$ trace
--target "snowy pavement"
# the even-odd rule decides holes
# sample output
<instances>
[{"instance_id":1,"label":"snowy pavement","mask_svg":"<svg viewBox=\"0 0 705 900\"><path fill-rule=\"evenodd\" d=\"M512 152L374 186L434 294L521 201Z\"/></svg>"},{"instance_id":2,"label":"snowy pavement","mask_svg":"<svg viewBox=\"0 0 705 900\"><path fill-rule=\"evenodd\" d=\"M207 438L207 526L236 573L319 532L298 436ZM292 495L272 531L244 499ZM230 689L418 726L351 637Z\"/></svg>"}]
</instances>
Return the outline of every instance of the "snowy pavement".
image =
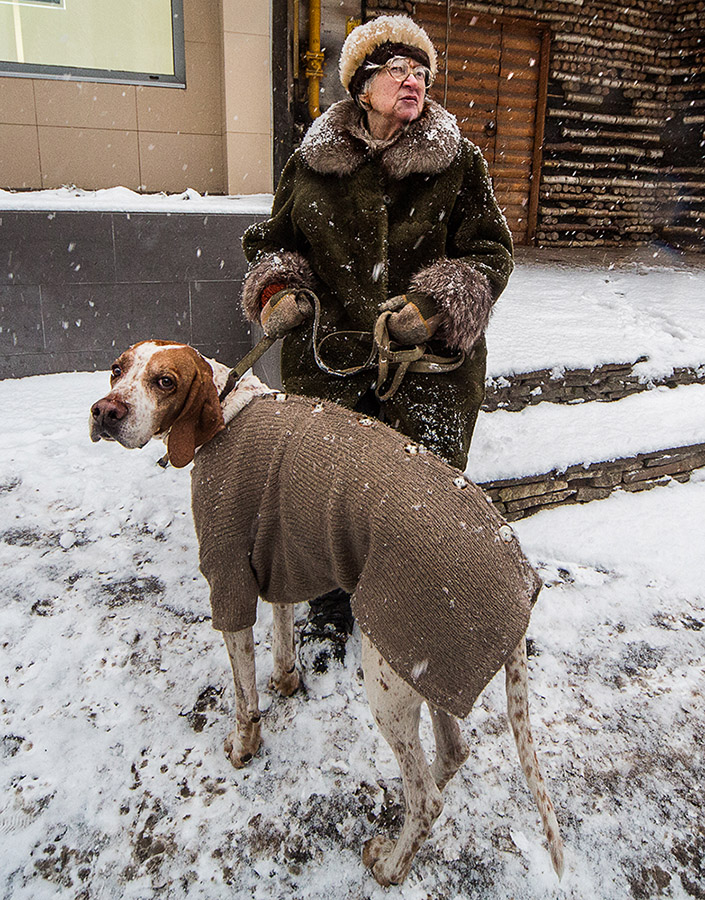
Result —
<instances>
[{"instance_id":1,"label":"snowy pavement","mask_svg":"<svg viewBox=\"0 0 705 900\"><path fill-rule=\"evenodd\" d=\"M593 368L606 363L633 363L643 358L634 372L646 381L668 376L676 367L705 367L705 254L680 254L665 247L643 247L630 251L548 251L517 248L517 266L493 313L488 332L488 375L494 377L545 369Z\"/></svg>"},{"instance_id":2,"label":"snowy pavement","mask_svg":"<svg viewBox=\"0 0 705 900\"><path fill-rule=\"evenodd\" d=\"M345 666L320 676L304 670L305 690L286 702L268 693L270 620L264 607L257 631L264 739L262 751L247 770L232 770L221 745L234 717L228 658L209 622L206 584L197 572L197 550L190 517L188 471L158 468L159 444L135 452L88 440L88 408L108 387L104 372L0 381L0 620L2 671L0 750L0 898L16 900L67 898L266 898L451 900L702 898L705 881L704 743L705 474L642 494L618 493L603 501L541 512L514 526L546 583L531 624L531 699L535 737L567 845L567 873L558 886L506 725L501 678L493 680L462 727L472 746L471 757L446 792L444 811L402 888L380 889L360 864L360 847L377 829L394 834L401 812L396 764L367 711L359 674L359 639L353 636ZM484 414L472 455L493 456L495 468L553 452L596 434L638 453L659 427L702 441L702 388L655 391L612 404L543 408L540 420L523 413ZM687 270L700 289L659 334L651 315L632 347L666 365L667 348L702 364L702 276ZM604 338L579 342L559 329L522 345L523 331L511 328L518 371L536 367L547 342L557 365L598 365ZM571 278L585 296L584 309L601 310L599 272L588 267ZM527 322L539 321L547 293L543 276L522 310ZM605 415L619 410L612 427L576 416ZM519 438L502 462L497 450L511 438L512 421ZM623 289L630 300L635 281L654 282L634 270ZM562 330L580 316L558 316Z\"/></svg>"}]
</instances>

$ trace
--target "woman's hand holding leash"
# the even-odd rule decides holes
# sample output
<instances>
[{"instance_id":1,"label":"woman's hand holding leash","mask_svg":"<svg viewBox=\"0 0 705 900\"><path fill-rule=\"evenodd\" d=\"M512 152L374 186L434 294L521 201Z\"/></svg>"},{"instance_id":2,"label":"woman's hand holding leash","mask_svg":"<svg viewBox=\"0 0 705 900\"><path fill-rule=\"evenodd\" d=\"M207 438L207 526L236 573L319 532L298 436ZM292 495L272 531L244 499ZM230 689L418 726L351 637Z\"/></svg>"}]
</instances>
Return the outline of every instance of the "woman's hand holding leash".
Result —
<instances>
[{"instance_id":1,"label":"woman's hand holding leash","mask_svg":"<svg viewBox=\"0 0 705 900\"><path fill-rule=\"evenodd\" d=\"M387 321L390 336L400 344L407 346L423 344L433 336L441 322L441 315L437 312L434 302L423 293L415 292L409 292L408 294L400 295L391 298L380 307L382 311L390 310L391 314Z\"/></svg>"},{"instance_id":2,"label":"woman's hand holding leash","mask_svg":"<svg viewBox=\"0 0 705 900\"><path fill-rule=\"evenodd\" d=\"M303 290L287 288L277 292L268 300L262 309L260 316L260 323L267 337L276 340L283 337L313 315L313 308L307 296L310 292Z\"/></svg>"}]
</instances>

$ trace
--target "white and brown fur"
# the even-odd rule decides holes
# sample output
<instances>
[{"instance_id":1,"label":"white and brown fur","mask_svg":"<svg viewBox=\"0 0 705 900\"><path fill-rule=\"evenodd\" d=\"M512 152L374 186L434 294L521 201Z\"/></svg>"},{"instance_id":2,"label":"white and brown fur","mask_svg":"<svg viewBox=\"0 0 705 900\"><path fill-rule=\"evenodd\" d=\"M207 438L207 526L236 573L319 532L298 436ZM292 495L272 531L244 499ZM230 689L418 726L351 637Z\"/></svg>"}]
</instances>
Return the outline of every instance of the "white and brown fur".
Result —
<instances>
[{"instance_id":1,"label":"white and brown fur","mask_svg":"<svg viewBox=\"0 0 705 900\"><path fill-rule=\"evenodd\" d=\"M178 466L189 464L198 448L220 431L254 397L270 390L252 375L243 377L221 405L219 396L230 370L215 361L208 361L187 345L150 341L130 347L113 365L110 393L92 406L90 420L91 440L115 440L129 448L143 447L153 436L165 439L171 461ZM436 747L435 759L429 766L419 739L420 709L426 699L396 674L364 634L362 638L362 663L366 689L373 716L394 753L401 769L406 811L400 836L394 841L378 834L366 843L362 858L381 885L403 882L420 847L424 843L443 806L441 791L468 756L468 747L453 716L429 703ZM553 806L547 792L534 747L529 718L526 646L523 639L505 664L508 715L515 738L521 765L539 810L553 865L560 878L563 870L563 847ZM236 768L244 767L260 747L260 713L256 679L254 641L251 627L240 631L223 633L233 672L236 707L236 725L225 741L225 754ZM285 697L295 692L301 682L296 666L293 604L273 604L273 672L269 686Z\"/></svg>"}]
</instances>

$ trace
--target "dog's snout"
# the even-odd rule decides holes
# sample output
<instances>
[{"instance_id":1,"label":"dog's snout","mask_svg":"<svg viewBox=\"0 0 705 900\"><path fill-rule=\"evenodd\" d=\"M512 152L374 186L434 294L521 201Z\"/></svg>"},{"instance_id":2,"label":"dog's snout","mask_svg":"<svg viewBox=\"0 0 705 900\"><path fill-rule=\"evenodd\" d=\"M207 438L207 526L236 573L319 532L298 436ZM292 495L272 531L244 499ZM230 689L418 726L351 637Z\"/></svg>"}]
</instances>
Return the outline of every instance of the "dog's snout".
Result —
<instances>
[{"instance_id":1,"label":"dog's snout","mask_svg":"<svg viewBox=\"0 0 705 900\"><path fill-rule=\"evenodd\" d=\"M92 414L95 419L112 420L122 420L127 413L128 409L126 404L118 399L114 398L103 398L95 403L92 409Z\"/></svg>"},{"instance_id":2,"label":"dog's snout","mask_svg":"<svg viewBox=\"0 0 705 900\"><path fill-rule=\"evenodd\" d=\"M111 436L128 413L128 407L124 402L116 398L106 397L96 402L91 409L94 430L102 435Z\"/></svg>"}]
</instances>

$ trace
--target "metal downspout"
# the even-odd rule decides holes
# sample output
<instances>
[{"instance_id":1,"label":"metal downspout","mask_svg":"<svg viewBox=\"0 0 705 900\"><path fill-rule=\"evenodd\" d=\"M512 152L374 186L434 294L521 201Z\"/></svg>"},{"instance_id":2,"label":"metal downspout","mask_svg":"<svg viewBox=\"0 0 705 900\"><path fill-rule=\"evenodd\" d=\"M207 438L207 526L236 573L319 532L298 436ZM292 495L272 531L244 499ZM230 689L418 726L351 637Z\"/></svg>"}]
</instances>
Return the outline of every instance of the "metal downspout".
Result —
<instances>
[{"instance_id":1,"label":"metal downspout","mask_svg":"<svg viewBox=\"0 0 705 900\"><path fill-rule=\"evenodd\" d=\"M308 80L308 104L309 114L313 120L321 115L320 105L320 83L323 76L323 68L324 54L321 50L320 38L321 24L321 0L309 0L309 21L308 50L305 55L306 67L305 74Z\"/></svg>"}]
</instances>

